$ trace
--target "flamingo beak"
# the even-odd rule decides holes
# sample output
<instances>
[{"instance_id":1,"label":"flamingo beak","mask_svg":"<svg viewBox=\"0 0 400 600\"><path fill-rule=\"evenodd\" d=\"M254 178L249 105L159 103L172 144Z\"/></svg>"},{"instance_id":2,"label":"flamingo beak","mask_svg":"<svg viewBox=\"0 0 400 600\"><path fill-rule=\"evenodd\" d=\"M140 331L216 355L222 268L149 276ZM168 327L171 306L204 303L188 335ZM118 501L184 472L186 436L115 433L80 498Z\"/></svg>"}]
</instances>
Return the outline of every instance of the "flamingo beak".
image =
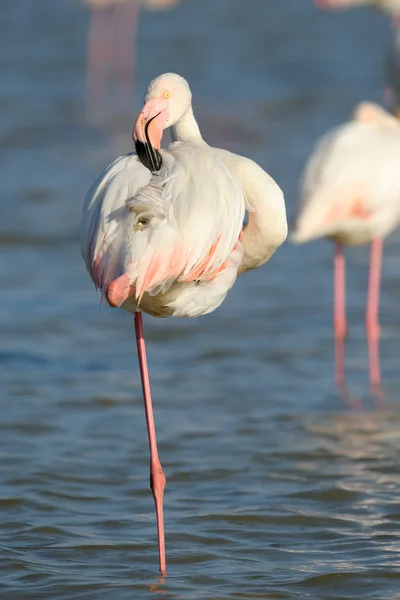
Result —
<instances>
[{"instance_id":1,"label":"flamingo beak","mask_svg":"<svg viewBox=\"0 0 400 600\"><path fill-rule=\"evenodd\" d=\"M152 172L160 170L162 164L161 147L161 141L165 124L168 119L167 103L165 99L155 98L147 101L138 117L133 130L133 139L138 157L144 166Z\"/></svg>"}]
</instances>

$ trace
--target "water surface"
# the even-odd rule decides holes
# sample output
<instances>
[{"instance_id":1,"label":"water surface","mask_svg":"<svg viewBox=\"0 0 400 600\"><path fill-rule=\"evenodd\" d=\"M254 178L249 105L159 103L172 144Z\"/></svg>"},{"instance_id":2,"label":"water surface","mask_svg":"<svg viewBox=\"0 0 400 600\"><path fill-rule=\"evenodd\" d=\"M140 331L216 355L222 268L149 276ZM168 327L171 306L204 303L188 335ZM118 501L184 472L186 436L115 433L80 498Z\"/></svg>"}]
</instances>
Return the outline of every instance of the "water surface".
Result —
<instances>
[{"instance_id":1,"label":"water surface","mask_svg":"<svg viewBox=\"0 0 400 600\"><path fill-rule=\"evenodd\" d=\"M165 500L168 579L158 578L154 508L148 484L148 449L131 316L115 310L97 310L99 301L80 259L78 233L83 196L100 170L117 155L131 149L131 127L147 82L162 71L178 71L192 83L196 113L207 140L250 156L266 167L285 189L289 214L294 210L297 176L316 136L349 116L357 100L381 100L383 51L387 43L388 24L381 16L361 11L338 15L317 14L308 0L188 0L169 13L142 13L137 54L136 104L130 112L113 109L103 127L92 123L85 113L83 60L88 16L77 1L18 0L0 6L0 172L3 192L0 234L2 301L0 306L1 446L0 590L3 598L69 600L136 600L155 597L220 600L241 598L400 599L399 404L400 301L399 238L396 234L386 244L382 302L382 357L387 403L379 412L369 396L363 323L369 249L349 251L349 382L353 395L364 402L364 410L350 410L333 390L333 355L331 329L331 245L321 241L297 249L286 244L266 267L240 278L221 309L208 317L192 321L145 319L160 454L168 480Z\"/></svg>"}]
</instances>

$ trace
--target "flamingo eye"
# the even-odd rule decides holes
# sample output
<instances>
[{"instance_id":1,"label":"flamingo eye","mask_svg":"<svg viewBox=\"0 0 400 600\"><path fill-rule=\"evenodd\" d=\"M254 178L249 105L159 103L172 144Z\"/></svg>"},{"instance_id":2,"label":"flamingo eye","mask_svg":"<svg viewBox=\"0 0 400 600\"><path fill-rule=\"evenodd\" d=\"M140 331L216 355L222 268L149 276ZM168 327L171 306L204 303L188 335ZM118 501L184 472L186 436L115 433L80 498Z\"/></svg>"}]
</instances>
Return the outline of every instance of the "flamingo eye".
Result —
<instances>
[{"instance_id":1,"label":"flamingo eye","mask_svg":"<svg viewBox=\"0 0 400 600\"><path fill-rule=\"evenodd\" d=\"M167 99L169 99L171 95L169 91L167 91L164 93L164 97Z\"/></svg>"}]
</instances>

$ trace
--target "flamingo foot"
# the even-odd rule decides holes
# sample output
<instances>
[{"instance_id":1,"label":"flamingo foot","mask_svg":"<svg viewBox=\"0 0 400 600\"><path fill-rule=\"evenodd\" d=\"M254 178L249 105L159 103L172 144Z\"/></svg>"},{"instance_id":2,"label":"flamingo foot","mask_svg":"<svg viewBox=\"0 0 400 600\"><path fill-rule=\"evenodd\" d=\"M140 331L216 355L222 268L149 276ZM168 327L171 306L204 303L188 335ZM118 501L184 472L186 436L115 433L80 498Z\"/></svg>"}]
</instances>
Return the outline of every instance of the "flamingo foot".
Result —
<instances>
[{"instance_id":1,"label":"flamingo foot","mask_svg":"<svg viewBox=\"0 0 400 600\"><path fill-rule=\"evenodd\" d=\"M163 499L166 482L166 478L160 462L158 461L151 467L150 480L150 487L151 487L155 503L157 520L158 540L160 563L160 572L163 577L167 575L166 566L164 532L163 503Z\"/></svg>"}]
</instances>

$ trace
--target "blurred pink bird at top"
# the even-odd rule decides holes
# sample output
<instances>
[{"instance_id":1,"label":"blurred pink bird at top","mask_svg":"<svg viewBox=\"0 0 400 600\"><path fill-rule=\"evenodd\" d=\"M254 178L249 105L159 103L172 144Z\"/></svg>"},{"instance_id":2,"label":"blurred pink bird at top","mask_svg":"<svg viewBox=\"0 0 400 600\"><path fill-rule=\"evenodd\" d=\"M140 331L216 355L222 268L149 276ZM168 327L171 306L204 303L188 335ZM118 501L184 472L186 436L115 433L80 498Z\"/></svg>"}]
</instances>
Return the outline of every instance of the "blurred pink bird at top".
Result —
<instances>
[{"instance_id":1,"label":"blurred pink bird at top","mask_svg":"<svg viewBox=\"0 0 400 600\"><path fill-rule=\"evenodd\" d=\"M400 146L400 122L378 105L362 102L355 110L354 120L338 127L320 139L305 169L298 214L292 239L296 244L322 237L331 238L335 243L334 270L334 321L336 380L339 390L345 394L345 340L347 329L345 302L345 266L344 245L356 246L371 242L371 256L366 317L366 329L368 344L371 391L381 398L381 380L379 358L379 298L383 239L400 224L400 173L399 166Z\"/></svg>"},{"instance_id":2,"label":"blurred pink bird at top","mask_svg":"<svg viewBox=\"0 0 400 600\"><path fill-rule=\"evenodd\" d=\"M110 89L114 89L119 100L124 100L125 106L131 107L133 92L135 44L140 8L144 7L152 10L169 9L183 0L80 0L92 10L87 47L86 88L88 109L92 115L103 114Z\"/></svg>"},{"instance_id":3,"label":"blurred pink bird at top","mask_svg":"<svg viewBox=\"0 0 400 600\"><path fill-rule=\"evenodd\" d=\"M103 172L88 193L83 209L81 235L82 251L90 276L110 305L134 313L137 343L150 446L151 482L156 508L161 574L166 572L163 511L163 497L165 478L158 455L143 334L142 311L156 317L196 317L210 313L221 305L239 274L256 268L267 262L287 237L286 210L282 191L270 176L253 161L224 150L210 147L203 139L193 113L190 88L185 80L177 74L168 73L160 76L150 83L145 98L145 104L135 124L133 136L138 155L130 154L120 157ZM162 130L172 127L173 144L166 150L161 150ZM243 223L246 208L249 216L247 225Z\"/></svg>"}]
</instances>

